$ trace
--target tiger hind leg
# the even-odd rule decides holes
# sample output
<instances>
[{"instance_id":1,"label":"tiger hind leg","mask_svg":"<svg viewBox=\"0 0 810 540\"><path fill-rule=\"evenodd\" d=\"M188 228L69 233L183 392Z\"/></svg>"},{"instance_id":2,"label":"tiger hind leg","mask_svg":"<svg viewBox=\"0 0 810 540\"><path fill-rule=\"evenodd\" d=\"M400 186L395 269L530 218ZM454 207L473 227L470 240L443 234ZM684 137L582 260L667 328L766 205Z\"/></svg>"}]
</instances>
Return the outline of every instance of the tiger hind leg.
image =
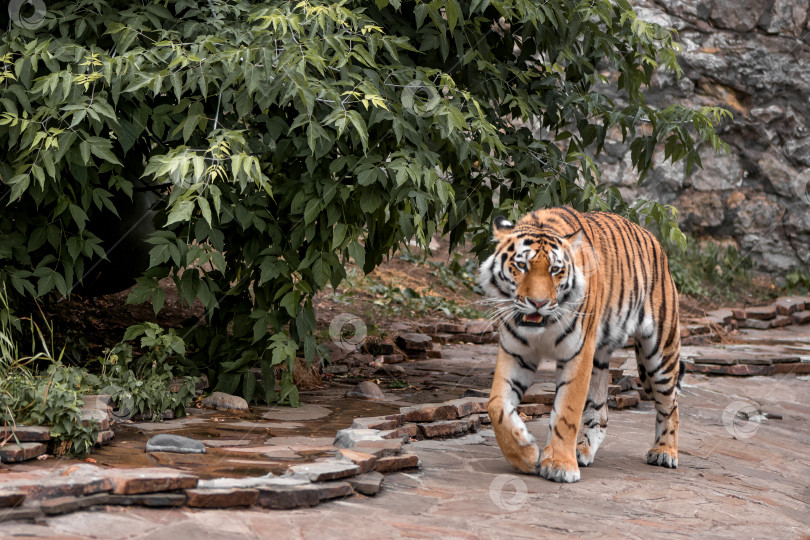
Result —
<instances>
[{"instance_id":1,"label":"tiger hind leg","mask_svg":"<svg viewBox=\"0 0 810 540\"><path fill-rule=\"evenodd\" d=\"M656 414L655 442L647 454L646 459L648 464L670 468L678 468L678 437L679 417L677 399L682 373L682 368L679 356L680 349L679 328L677 323L664 328L663 339L658 340L655 335L649 336L640 336L636 338L639 344L636 354L642 385L652 398L654 402Z\"/></svg>"},{"instance_id":2,"label":"tiger hind leg","mask_svg":"<svg viewBox=\"0 0 810 540\"><path fill-rule=\"evenodd\" d=\"M602 349L595 354L587 399L584 407L577 445L577 461L580 466L589 466L594 460L596 452L606 436L608 417L608 408L607 404L608 392L610 350Z\"/></svg>"}]
</instances>

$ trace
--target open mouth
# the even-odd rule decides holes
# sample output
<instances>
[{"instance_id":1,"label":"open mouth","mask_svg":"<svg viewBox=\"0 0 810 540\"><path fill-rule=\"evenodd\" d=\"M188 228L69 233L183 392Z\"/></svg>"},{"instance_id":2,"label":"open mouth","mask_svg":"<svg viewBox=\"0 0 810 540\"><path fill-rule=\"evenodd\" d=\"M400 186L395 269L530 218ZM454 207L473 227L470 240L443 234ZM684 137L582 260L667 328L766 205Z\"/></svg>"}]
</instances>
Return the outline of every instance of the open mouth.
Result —
<instances>
[{"instance_id":1,"label":"open mouth","mask_svg":"<svg viewBox=\"0 0 810 540\"><path fill-rule=\"evenodd\" d=\"M515 318L517 324L521 326L540 327L544 327L546 324L546 318L541 315L536 313L530 314L526 314L518 313Z\"/></svg>"}]
</instances>

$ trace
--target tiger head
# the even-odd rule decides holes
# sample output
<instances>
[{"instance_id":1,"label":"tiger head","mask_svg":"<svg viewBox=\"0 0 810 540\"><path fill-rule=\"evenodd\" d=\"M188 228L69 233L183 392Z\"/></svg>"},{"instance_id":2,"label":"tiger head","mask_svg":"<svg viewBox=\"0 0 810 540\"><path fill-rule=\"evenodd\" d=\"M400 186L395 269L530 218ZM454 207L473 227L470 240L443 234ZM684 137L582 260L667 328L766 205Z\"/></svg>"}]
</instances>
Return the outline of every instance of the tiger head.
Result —
<instances>
[{"instance_id":1,"label":"tiger head","mask_svg":"<svg viewBox=\"0 0 810 540\"><path fill-rule=\"evenodd\" d=\"M482 287L489 297L503 300L507 305L500 312L504 319L511 317L518 326L542 328L547 322L559 320L564 314L577 312L575 307L582 298L585 288L585 276L577 262L581 259L580 248L583 236L582 229L570 235L562 235L547 226L540 225L535 220L523 219L517 225L501 217L496 217L493 222L493 236L497 245L495 251L480 267L479 280Z\"/></svg>"}]
</instances>

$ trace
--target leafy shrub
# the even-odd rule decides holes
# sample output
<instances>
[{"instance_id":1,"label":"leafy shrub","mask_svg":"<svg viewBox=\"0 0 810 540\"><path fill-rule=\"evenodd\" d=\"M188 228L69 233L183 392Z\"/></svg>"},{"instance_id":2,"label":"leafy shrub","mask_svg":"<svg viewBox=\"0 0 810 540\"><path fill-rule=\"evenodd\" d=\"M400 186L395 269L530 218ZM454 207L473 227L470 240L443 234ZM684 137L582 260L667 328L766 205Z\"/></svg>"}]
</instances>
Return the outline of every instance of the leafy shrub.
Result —
<instances>
[{"instance_id":1,"label":"leafy shrub","mask_svg":"<svg viewBox=\"0 0 810 540\"><path fill-rule=\"evenodd\" d=\"M725 246L711 242L701 242L693 238L687 238L687 249L683 251L674 247L668 250L670 268L679 293L691 296L721 296L732 300L736 299L740 292L739 286L750 283L753 263L747 256L740 254L736 247L732 245Z\"/></svg>"},{"instance_id":2,"label":"leafy shrub","mask_svg":"<svg viewBox=\"0 0 810 540\"><path fill-rule=\"evenodd\" d=\"M616 190L599 184L592 155L601 152L608 131L617 128L630 143L632 163L644 175L650 169L656 143L665 143L665 157L699 165L698 144L722 146L713 129L726 111L709 107L694 111L675 104L661 110L644 104L640 93L658 66L678 72L673 32L637 19L627 0L572 0L481 2L376 0L279 2L74 0L50 3L45 19L33 29L14 24L0 39L0 172L10 203L0 217L0 280L22 296L68 295L101 257L116 257L114 242L104 242L96 224L121 210L120 196L131 196L139 181L159 195L148 268L129 297L132 302L151 300L157 312L166 300L158 280L170 277L185 302L201 301L206 321L190 330L191 358L218 378L217 387L253 396L256 380L246 365L258 365L269 375L282 363L280 387L267 375L261 396L268 401L292 401L295 354L315 360L313 295L328 283L336 285L346 276L343 261L350 257L367 273L400 244L414 237L424 244L439 230L455 245L472 231L479 254L488 248L488 221L494 213L516 216L534 208L568 203L579 209L611 209L637 220L650 216L664 229L674 223L667 212L654 203L628 207ZM615 69L628 105L619 107L603 91L605 66Z\"/></svg>"}]
</instances>

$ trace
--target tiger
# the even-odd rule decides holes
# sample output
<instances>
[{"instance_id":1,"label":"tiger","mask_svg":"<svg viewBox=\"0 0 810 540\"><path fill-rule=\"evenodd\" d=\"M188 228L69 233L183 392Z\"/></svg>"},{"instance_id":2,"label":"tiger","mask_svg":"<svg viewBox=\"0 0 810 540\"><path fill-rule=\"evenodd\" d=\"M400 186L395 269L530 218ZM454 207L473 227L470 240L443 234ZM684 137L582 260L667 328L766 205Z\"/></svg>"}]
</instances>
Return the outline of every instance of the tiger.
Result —
<instances>
[{"instance_id":1,"label":"tiger","mask_svg":"<svg viewBox=\"0 0 810 540\"><path fill-rule=\"evenodd\" d=\"M645 229L616 214L598 211L582 213L567 207L535 210L514 223L500 216L493 219L492 232L495 250L479 268L479 283L495 309L499 325L499 349L487 408L498 445L507 461L517 470L557 482L579 482L580 468L590 466L607 432L609 362L612 352L633 337L641 386L655 402L655 442L646 455L647 464L677 469L679 420L677 401L685 368L681 360L678 295L665 252L655 237ZM516 409L532 382L540 360L556 361L556 387L546 443L542 453Z\"/></svg>"}]
</instances>

